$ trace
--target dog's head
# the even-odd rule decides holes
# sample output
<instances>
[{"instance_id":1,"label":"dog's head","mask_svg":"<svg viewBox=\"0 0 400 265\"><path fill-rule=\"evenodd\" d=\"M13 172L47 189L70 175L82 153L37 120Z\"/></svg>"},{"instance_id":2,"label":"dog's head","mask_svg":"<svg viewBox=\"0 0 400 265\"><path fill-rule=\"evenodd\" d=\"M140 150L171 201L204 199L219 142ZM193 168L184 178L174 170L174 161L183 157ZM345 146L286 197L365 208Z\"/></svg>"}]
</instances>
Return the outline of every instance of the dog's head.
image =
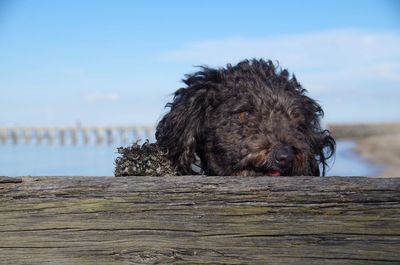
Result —
<instances>
[{"instance_id":1,"label":"dog's head","mask_svg":"<svg viewBox=\"0 0 400 265\"><path fill-rule=\"evenodd\" d=\"M215 69L201 66L201 71L187 76L184 82L187 86L176 91L173 102L166 105L171 109L158 124L156 134L157 143L168 152L168 156L183 174L193 174L192 166L196 161L196 156L200 157L202 170L208 175L262 175L281 176L310 175L319 176L321 167L324 176L328 158L334 154L335 142L328 131L321 129L320 120L324 113L319 104L305 95L306 91L286 70L278 71L272 61L255 60L249 61L245 60L234 66L229 65L224 69Z\"/></svg>"}]
</instances>

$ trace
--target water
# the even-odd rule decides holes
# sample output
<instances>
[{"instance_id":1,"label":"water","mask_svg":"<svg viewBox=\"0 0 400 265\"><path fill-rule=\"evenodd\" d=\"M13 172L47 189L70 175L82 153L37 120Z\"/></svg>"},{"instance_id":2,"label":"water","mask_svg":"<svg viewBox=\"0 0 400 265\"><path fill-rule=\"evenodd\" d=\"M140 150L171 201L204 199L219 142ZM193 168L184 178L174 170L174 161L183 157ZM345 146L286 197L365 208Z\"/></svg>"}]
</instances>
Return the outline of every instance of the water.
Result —
<instances>
[{"instance_id":1,"label":"water","mask_svg":"<svg viewBox=\"0 0 400 265\"><path fill-rule=\"evenodd\" d=\"M25 175L35 176L113 176L114 165L114 161L117 156L117 146L98 145L86 146L60 146L56 145L52 146L40 145L4 145L0 147L0 175L13 176L27 176Z\"/></svg>"},{"instance_id":2,"label":"water","mask_svg":"<svg viewBox=\"0 0 400 265\"><path fill-rule=\"evenodd\" d=\"M7 176L101 176L113 176L114 168L114 161L118 154L116 153L117 146L98 145L80 146L61 146L55 145L51 146L45 145L17 145L8 144L4 145L0 145L0 175ZM372 164L358 156L352 149L356 143L349 141L338 141L335 160L332 167L327 173L328 176L361 176L376 175L381 169L380 167Z\"/></svg>"},{"instance_id":3,"label":"water","mask_svg":"<svg viewBox=\"0 0 400 265\"><path fill-rule=\"evenodd\" d=\"M330 161L331 167L328 171L326 175L329 176L371 176L378 175L383 169L383 167L372 163L362 158L356 153L353 150L356 144L352 141L345 141L337 141L337 147L335 157Z\"/></svg>"}]
</instances>

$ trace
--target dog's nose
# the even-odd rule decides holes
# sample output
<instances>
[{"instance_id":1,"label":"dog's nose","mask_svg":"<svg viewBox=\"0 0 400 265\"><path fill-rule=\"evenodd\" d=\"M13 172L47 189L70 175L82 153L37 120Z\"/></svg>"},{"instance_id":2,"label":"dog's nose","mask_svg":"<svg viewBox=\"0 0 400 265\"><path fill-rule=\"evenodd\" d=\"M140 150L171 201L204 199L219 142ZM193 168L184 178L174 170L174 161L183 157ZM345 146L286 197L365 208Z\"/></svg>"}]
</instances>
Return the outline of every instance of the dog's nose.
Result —
<instances>
[{"instance_id":1,"label":"dog's nose","mask_svg":"<svg viewBox=\"0 0 400 265\"><path fill-rule=\"evenodd\" d=\"M282 147L276 150L275 155L275 159L277 164L281 167L288 167L292 162L294 158L294 153L292 148L290 147L284 146L286 147Z\"/></svg>"}]
</instances>

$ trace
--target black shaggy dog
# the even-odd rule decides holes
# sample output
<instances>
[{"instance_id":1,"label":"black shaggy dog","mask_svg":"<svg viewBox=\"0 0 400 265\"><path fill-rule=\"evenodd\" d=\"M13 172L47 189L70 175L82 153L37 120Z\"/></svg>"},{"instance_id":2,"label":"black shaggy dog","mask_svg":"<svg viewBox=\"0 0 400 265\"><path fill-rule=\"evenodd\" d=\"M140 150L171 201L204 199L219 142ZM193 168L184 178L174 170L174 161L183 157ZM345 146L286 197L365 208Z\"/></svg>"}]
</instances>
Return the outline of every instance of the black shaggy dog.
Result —
<instances>
[{"instance_id":1,"label":"black shaggy dog","mask_svg":"<svg viewBox=\"0 0 400 265\"><path fill-rule=\"evenodd\" d=\"M306 95L306 90L299 84L294 76L290 76L287 70L280 70L270 61L252 59L243 61L234 66L228 64L226 68L216 69L202 66L200 71L187 76L183 81L187 86L176 91L173 102L166 104L171 109L159 122L156 132L156 145L175 168L178 174L197 174L193 165L198 165L206 175L241 175L298 176L302 175L317 176L325 174L327 159L333 155L335 148L335 142L329 131L321 128L319 119L324 115L320 105Z\"/></svg>"}]
</instances>

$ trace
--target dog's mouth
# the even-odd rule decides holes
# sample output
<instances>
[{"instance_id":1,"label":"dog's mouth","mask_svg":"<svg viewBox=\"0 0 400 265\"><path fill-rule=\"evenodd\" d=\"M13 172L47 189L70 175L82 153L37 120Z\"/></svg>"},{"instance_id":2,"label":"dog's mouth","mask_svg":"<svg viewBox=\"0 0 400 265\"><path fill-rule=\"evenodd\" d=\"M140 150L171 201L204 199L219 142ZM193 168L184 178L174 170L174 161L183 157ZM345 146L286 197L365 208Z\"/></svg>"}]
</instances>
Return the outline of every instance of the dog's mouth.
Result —
<instances>
[{"instance_id":1,"label":"dog's mouth","mask_svg":"<svg viewBox=\"0 0 400 265\"><path fill-rule=\"evenodd\" d=\"M272 169L267 172L267 176L275 176L273 177L281 176L281 171L276 169Z\"/></svg>"},{"instance_id":2,"label":"dog's mouth","mask_svg":"<svg viewBox=\"0 0 400 265\"><path fill-rule=\"evenodd\" d=\"M291 147L281 147L268 152L267 150L263 150L259 152L254 153L250 153L240 160L236 165L234 169L234 175L251 176L269 176L274 177L285 176L289 176L292 174L292 170L294 163L294 153Z\"/></svg>"}]
</instances>

